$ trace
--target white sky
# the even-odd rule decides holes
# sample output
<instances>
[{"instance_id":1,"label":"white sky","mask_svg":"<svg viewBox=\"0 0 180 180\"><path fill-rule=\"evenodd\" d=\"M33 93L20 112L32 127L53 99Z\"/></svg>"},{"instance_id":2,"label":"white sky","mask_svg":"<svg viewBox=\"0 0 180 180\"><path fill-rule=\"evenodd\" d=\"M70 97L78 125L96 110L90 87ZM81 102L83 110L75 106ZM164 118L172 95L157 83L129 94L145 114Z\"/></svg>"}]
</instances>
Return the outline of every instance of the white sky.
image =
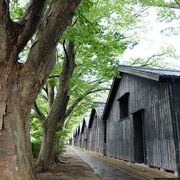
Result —
<instances>
[{"instance_id":1,"label":"white sky","mask_svg":"<svg viewBox=\"0 0 180 180\"><path fill-rule=\"evenodd\" d=\"M122 57L124 61L126 61L132 58L139 58L137 57L145 58L149 57L154 54L156 54L161 51L162 53L162 48L173 47L176 51L176 56L180 56L180 33L177 35L173 35L167 36L161 33L161 29L162 30L168 27L175 27L180 28L180 19L174 21L170 23L160 22L158 22L157 18L157 14L156 10L151 8L149 11L149 16L144 19L145 24L147 29L144 33L140 32L138 35L140 39L140 43L132 49L127 49ZM178 65L180 69L180 61L179 57L175 58L177 59L172 58L168 58L164 60L169 63L170 63L169 67L174 67L179 68L175 65ZM179 12L180 14L180 9Z\"/></svg>"}]
</instances>

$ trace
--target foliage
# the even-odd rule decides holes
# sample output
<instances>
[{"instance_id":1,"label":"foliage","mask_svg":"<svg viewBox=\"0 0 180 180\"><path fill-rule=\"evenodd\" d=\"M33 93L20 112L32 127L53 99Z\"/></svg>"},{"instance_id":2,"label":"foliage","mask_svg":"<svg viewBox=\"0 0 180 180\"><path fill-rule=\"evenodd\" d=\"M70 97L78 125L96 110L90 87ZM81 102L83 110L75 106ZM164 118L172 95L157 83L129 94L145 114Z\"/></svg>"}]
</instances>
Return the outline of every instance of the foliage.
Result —
<instances>
[{"instance_id":1,"label":"foliage","mask_svg":"<svg viewBox=\"0 0 180 180\"><path fill-rule=\"evenodd\" d=\"M59 43L57 50L57 56L56 65L48 80L46 84L50 84L55 86L55 92L58 88L58 78L54 76L60 75L63 61L64 54L63 47L66 42L73 41L76 48L76 67L70 83L71 87L69 91L70 100L68 106L69 109L76 101L79 97L83 97L81 101L77 104L69 116L67 117L64 130L56 133L56 150L62 149L58 143L61 140L67 140L71 135L72 130L76 127L76 125L82 119L82 115L86 113L94 106L93 101L105 101L107 96L107 87L109 87L113 77L118 75L119 55L123 53L126 49L130 47L132 48L138 44L138 40L136 37L136 33L132 34L133 29L139 31L136 23L140 21L142 16L147 9L147 6L155 5L159 7L167 7L167 4L163 1L159 0L155 1L141 1L125 0L127 1L113 0L108 1L104 0L94 1L84 0L73 21L72 25L67 29ZM166 55L164 51L145 59L132 59L130 63L136 62L135 64L141 65L145 63L148 64L155 63L152 65L157 65L158 58ZM46 117L48 115L47 92L42 90L37 99L38 106ZM39 134L36 130L36 125L41 127L41 123L32 123L38 121L36 117L35 120L33 119L31 124L32 130L31 137L35 139L34 142L37 142L37 146L41 139L42 129L39 127ZM159 12L159 18L162 20L166 19L166 14L170 13L170 11L165 12L165 8ZM138 7L133 5L138 3L142 4L143 8L136 8ZM99 89L103 90L94 94L88 93ZM175 17L172 12L171 17L173 20ZM166 52L170 54L170 51Z\"/></svg>"},{"instance_id":2,"label":"foliage","mask_svg":"<svg viewBox=\"0 0 180 180\"><path fill-rule=\"evenodd\" d=\"M21 3L20 1L16 0L12 0L10 4L10 14L11 18L15 21L17 21L23 16L25 8L26 5Z\"/></svg>"},{"instance_id":3,"label":"foliage","mask_svg":"<svg viewBox=\"0 0 180 180\"><path fill-rule=\"evenodd\" d=\"M180 19L180 15L177 11L176 9L176 11L173 9L170 10L169 8L160 8L160 10L158 14L159 18L159 21L168 23L169 22L174 21L172 20Z\"/></svg>"},{"instance_id":4,"label":"foliage","mask_svg":"<svg viewBox=\"0 0 180 180\"><path fill-rule=\"evenodd\" d=\"M146 58L130 58L128 62L127 60L127 64L131 65L142 66L146 66L163 67L167 67L168 65L167 61L166 63L165 60L167 58L172 58L172 57L176 58L177 56L175 50L172 48L167 48L165 49L161 49L161 51L160 51L156 54L154 54Z\"/></svg>"},{"instance_id":5,"label":"foliage","mask_svg":"<svg viewBox=\"0 0 180 180\"><path fill-rule=\"evenodd\" d=\"M40 123L39 119L38 119L32 116L34 115L32 113L31 120L31 125L30 123L31 129L30 134L31 132L31 137L32 149L33 155L35 158L38 157L39 151L40 153L41 140L43 132L42 124Z\"/></svg>"},{"instance_id":6,"label":"foliage","mask_svg":"<svg viewBox=\"0 0 180 180\"><path fill-rule=\"evenodd\" d=\"M81 5L80 9L77 14L75 18L72 26L68 28L61 40L61 47L59 44L57 51L57 61L56 66L50 76L60 75L63 60L62 59L64 55L63 48L64 43L68 41L73 41L76 47L76 63L77 65L74 73L71 79L71 87L69 91L70 99L69 103L68 108L75 103L78 98L82 97L81 103L78 103L74 109L73 114L74 118L85 113L87 109L93 107L93 100L91 96L87 95L97 89L103 89L105 84L107 87L107 82L111 80L113 76L117 74L117 66L119 61L116 57L118 54L123 53L126 48L128 43L125 37L119 32L110 29L109 25L104 26L103 21L105 20L110 21L111 17L108 17L112 7L114 9L114 13L118 14L123 8L119 0L118 4L119 8L113 2L109 2L102 0L95 3L88 0L85 0ZM46 116L48 115L47 108L47 93L42 90L37 99L37 104L42 113ZM56 142L66 137L70 129L65 129L62 133L62 131L56 133ZM58 86L58 78L49 78L46 84L52 84ZM132 9L128 10L126 7L127 13L124 13L124 23L126 18L130 18L132 15ZM35 126L32 123L32 132ZM113 22L115 19L113 16ZM125 25L120 25L123 27ZM123 17L120 18L123 20Z\"/></svg>"},{"instance_id":7,"label":"foliage","mask_svg":"<svg viewBox=\"0 0 180 180\"><path fill-rule=\"evenodd\" d=\"M173 8L179 8L179 4L177 0L168 1L164 0L148 0L150 1L143 0L139 0L139 1L142 5L147 6L159 7L172 9Z\"/></svg>"}]
</instances>

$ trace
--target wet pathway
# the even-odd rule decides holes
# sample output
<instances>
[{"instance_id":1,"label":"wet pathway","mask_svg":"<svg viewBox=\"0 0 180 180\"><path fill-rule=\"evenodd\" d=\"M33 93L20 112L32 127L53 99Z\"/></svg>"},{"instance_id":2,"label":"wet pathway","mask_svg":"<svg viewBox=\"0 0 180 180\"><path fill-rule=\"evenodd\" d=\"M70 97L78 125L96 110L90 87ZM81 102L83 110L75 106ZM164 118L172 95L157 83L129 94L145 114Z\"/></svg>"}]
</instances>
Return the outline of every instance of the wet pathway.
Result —
<instances>
[{"instance_id":1,"label":"wet pathway","mask_svg":"<svg viewBox=\"0 0 180 180\"><path fill-rule=\"evenodd\" d=\"M75 153L82 158L85 162L89 164L92 169L93 169L95 173L104 178L102 179L105 180L141 180L141 178L134 177L126 172L123 171L104 160L93 156L89 154L84 151L82 151L78 149L74 149Z\"/></svg>"}]
</instances>

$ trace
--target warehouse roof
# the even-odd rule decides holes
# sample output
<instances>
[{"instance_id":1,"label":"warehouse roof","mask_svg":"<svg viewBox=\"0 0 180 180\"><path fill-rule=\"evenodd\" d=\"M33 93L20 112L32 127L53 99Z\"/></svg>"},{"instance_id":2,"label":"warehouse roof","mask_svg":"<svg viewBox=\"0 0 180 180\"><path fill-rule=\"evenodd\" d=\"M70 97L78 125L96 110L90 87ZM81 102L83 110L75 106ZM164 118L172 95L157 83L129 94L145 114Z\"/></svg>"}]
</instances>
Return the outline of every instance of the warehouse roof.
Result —
<instances>
[{"instance_id":1,"label":"warehouse roof","mask_svg":"<svg viewBox=\"0 0 180 180\"><path fill-rule=\"evenodd\" d=\"M153 68L147 67L137 66L133 66L119 65L119 69L120 75L124 73L132 75L143 78L145 78L161 82L173 82L177 80L180 80L180 71L172 69ZM117 90L121 79L116 77L115 77L112 84L111 88L102 116L103 119L106 119L110 109L111 105L112 102Z\"/></svg>"},{"instance_id":2,"label":"warehouse roof","mask_svg":"<svg viewBox=\"0 0 180 180\"><path fill-rule=\"evenodd\" d=\"M180 79L180 71L172 69L152 68L148 67L136 66L131 66L119 65L119 69L120 73L125 73L133 75L150 79L158 81L173 80Z\"/></svg>"}]
</instances>

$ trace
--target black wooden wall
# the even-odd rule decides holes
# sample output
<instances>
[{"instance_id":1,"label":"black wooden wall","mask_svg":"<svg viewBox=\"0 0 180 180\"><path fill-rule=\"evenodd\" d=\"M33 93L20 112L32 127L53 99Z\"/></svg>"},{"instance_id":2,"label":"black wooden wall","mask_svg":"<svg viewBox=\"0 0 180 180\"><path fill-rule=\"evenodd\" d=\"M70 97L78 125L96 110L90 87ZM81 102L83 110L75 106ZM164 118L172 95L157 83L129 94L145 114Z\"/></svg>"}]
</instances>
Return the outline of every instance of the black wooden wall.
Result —
<instances>
[{"instance_id":1,"label":"black wooden wall","mask_svg":"<svg viewBox=\"0 0 180 180\"><path fill-rule=\"evenodd\" d=\"M123 74L121 80L118 90L113 101L112 105L107 121L107 155L115 158L122 159L130 161L135 161L135 155L134 146L136 142L134 138L134 132L133 113L143 109L144 111L143 129L144 155L144 159L145 163L149 165L166 169L171 170L176 170L176 159L174 138L172 122L172 117L170 105L169 87L169 83L157 82L149 79L141 78L131 75ZM129 108L128 117L120 119L120 111L119 100L125 93L129 93ZM179 118L180 114L176 114L177 118ZM180 107L180 102L178 97L178 102Z\"/></svg>"},{"instance_id":2,"label":"black wooden wall","mask_svg":"<svg viewBox=\"0 0 180 180\"><path fill-rule=\"evenodd\" d=\"M81 148L86 149L87 151L88 147L88 141L89 131L88 127L85 127L82 133L81 134Z\"/></svg>"},{"instance_id":3,"label":"black wooden wall","mask_svg":"<svg viewBox=\"0 0 180 180\"><path fill-rule=\"evenodd\" d=\"M104 152L104 124L102 120L97 114L96 111L93 117L93 120L91 128L89 130L87 144L88 142L87 148L88 146L88 150L93 151L97 153L103 154Z\"/></svg>"},{"instance_id":4,"label":"black wooden wall","mask_svg":"<svg viewBox=\"0 0 180 180\"><path fill-rule=\"evenodd\" d=\"M177 159L176 160L179 168L180 170L180 83L175 81L176 82L172 82L170 88L170 92L172 93L170 93L172 101L172 109L173 113L172 111L173 118L174 132L175 130L174 134L176 141L176 155Z\"/></svg>"}]
</instances>

